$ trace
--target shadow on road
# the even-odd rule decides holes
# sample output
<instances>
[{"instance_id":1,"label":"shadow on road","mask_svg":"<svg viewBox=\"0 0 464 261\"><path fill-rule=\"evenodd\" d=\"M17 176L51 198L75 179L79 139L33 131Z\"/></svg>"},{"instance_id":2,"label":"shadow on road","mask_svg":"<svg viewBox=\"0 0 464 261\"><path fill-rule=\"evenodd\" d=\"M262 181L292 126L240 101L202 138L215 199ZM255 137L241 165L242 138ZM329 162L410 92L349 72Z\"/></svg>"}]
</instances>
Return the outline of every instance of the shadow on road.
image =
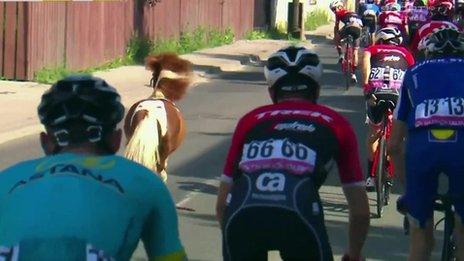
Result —
<instances>
[{"instance_id":1,"label":"shadow on road","mask_svg":"<svg viewBox=\"0 0 464 261\"><path fill-rule=\"evenodd\" d=\"M218 191L218 187L200 182L187 181L185 182L177 182L178 186L178 188L187 191L198 192L216 195Z\"/></svg>"}]
</instances>

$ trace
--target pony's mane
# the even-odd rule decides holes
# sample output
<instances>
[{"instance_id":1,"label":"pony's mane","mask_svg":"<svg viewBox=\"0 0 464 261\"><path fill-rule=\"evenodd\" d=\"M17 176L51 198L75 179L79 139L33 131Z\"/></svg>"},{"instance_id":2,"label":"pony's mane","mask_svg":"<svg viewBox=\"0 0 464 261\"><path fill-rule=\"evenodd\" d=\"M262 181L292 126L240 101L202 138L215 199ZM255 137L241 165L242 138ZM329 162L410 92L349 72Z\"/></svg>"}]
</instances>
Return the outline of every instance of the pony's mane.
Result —
<instances>
[{"instance_id":1,"label":"pony's mane","mask_svg":"<svg viewBox=\"0 0 464 261\"><path fill-rule=\"evenodd\" d=\"M146 68L152 71L152 82L154 83L158 82L158 78L162 70L169 70L176 73L191 77L193 70L193 66L191 62L187 60L180 58L177 54L171 53L164 53L154 56L149 56L145 58ZM181 93L185 93L185 89L188 88L188 85L182 84L178 81L172 79L172 84L165 84L161 90L166 97L167 98L174 101L179 99ZM164 81L165 79L160 80Z\"/></svg>"}]
</instances>

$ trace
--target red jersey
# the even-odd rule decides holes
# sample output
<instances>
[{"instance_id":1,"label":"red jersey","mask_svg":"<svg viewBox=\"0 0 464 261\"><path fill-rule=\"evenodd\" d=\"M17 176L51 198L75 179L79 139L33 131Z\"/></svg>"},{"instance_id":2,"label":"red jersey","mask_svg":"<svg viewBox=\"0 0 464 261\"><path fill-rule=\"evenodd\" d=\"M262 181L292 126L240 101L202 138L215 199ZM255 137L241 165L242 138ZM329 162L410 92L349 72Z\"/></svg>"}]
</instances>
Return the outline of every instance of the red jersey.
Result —
<instances>
[{"instance_id":1,"label":"red jersey","mask_svg":"<svg viewBox=\"0 0 464 261\"><path fill-rule=\"evenodd\" d=\"M362 22L357 13L347 10L340 10L335 13L336 20L335 22L336 26L338 25L340 21L346 25L353 25L357 26L362 27Z\"/></svg>"},{"instance_id":2,"label":"red jersey","mask_svg":"<svg viewBox=\"0 0 464 261\"><path fill-rule=\"evenodd\" d=\"M225 165L222 181L230 182L245 173L277 172L295 175L310 175L317 184L321 185L334 162L338 165L339 175L343 185L364 185L360 164L357 141L353 130L348 121L335 111L325 106L303 101L288 101L260 107L243 116L239 122L235 130Z\"/></svg>"},{"instance_id":3,"label":"red jersey","mask_svg":"<svg viewBox=\"0 0 464 261\"><path fill-rule=\"evenodd\" d=\"M411 52L413 53L417 53L420 42L424 39L437 28L453 28L459 31L459 27L453 23L448 21L435 21L433 20L429 22L420 27L417 31L411 43Z\"/></svg>"},{"instance_id":4,"label":"red jersey","mask_svg":"<svg viewBox=\"0 0 464 261\"><path fill-rule=\"evenodd\" d=\"M386 89L390 89L393 91L398 91L401 87L405 71L415 63L413 56L406 48L392 45L374 45L368 47L363 51L370 54L370 69L368 83L369 84L364 86L364 92L366 93L374 89L380 88L383 92Z\"/></svg>"}]
</instances>

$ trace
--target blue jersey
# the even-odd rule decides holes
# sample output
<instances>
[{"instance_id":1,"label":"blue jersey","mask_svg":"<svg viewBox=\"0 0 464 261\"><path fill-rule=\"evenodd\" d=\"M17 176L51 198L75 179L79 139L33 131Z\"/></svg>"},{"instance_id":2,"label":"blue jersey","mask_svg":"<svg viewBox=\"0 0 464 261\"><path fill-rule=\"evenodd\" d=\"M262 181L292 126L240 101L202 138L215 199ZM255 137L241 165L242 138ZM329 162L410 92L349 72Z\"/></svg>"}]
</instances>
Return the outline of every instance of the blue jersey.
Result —
<instances>
[{"instance_id":1,"label":"blue jersey","mask_svg":"<svg viewBox=\"0 0 464 261\"><path fill-rule=\"evenodd\" d=\"M0 258L5 255L7 260L129 260L140 239L142 240L150 260L180 260L185 254L179 238L176 209L168 190L162 181L152 172L144 167L119 156L88 156L66 153L20 163L0 173Z\"/></svg>"},{"instance_id":2,"label":"blue jersey","mask_svg":"<svg viewBox=\"0 0 464 261\"><path fill-rule=\"evenodd\" d=\"M376 15L379 15L380 11L380 7L378 5L374 4L368 4L364 3L366 4L361 4L359 7L359 15L361 16L363 15L365 11L370 10L374 11Z\"/></svg>"},{"instance_id":3,"label":"blue jersey","mask_svg":"<svg viewBox=\"0 0 464 261\"><path fill-rule=\"evenodd\" d=\"M406 122L410 130L423 127L456 128L464 128L464 59L458 58L444 58L427 60L409 69L405 74L400 96L394 115L396 119Z\"/></svg>"}]
</instances>

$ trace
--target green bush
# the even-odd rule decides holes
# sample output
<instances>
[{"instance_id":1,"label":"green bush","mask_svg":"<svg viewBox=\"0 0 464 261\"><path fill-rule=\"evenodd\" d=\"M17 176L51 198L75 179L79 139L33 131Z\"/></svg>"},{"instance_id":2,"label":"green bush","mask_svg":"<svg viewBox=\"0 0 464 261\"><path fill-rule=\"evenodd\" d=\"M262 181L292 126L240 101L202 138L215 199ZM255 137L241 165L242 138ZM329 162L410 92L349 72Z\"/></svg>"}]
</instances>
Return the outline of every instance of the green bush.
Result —
<instances>
[{"instance_id":1,"label":"green bush","mask_svg":"<svg viewBox=\"0 0 464 261\"><path fill-rule=\"evenodd\" d=\"M306 16L305 21L305 30L310 31L314 30L320 26L323 25L328 24L330 19L329 14L325 11L321 9L316 9Z\"/></svg>"},{"instance_id":2,"label":"green bush","mask_svg":"<svg viewBox=\"0 0 464 261\"><path fill-rule=\"evenodd\" d=\"M248 40L268 39L281 40L289 40L294 41L298 39L295 39L289 34L282 32L276 28L270 28L272 29L264 30L255 30L247 33L244 37Z\"/></svg>"},{"instance_id":3,"label":"green bush","mask_svg":"<svg viewBox=\"0 0 464 261\"><path fill-rule=\"evenodd\" d=\"M141 38L134 35L129 41L128 45L126 49L126 56L125 58L127 63L132 64L143 64L145 58L150 52L150 51L152 44L150 40L145 38Z\"/></svg>"}]
</instances>

